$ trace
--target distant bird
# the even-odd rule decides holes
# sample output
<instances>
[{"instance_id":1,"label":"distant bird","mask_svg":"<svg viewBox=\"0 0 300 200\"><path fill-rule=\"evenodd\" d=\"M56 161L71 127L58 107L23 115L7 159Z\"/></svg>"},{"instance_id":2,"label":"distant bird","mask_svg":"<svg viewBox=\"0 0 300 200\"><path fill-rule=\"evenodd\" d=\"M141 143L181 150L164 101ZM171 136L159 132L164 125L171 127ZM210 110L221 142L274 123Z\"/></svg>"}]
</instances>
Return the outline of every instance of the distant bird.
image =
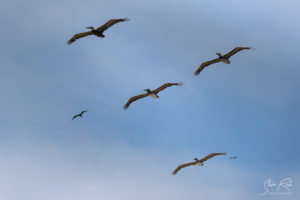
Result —
<instances>
[{"instance_id":1,"label":"distant bird","mask_svg":"<svg viewBox=\"0 0 300 200\"><path fill-rule=\"evenodd\" d=\"M84 117L82 115L89 110L82 110L84 111L80 111L82 112L78 114L73 116L72 120L73 120L78 117L82 117L80 118Z\"/></svg>"},{"instance_id":2,"label":"distant bird","mask_svg":"<svg viewBox=\"0 0 300 200\"><path fill-rule=\"evenodd\" d=\"M200 160L197 159L199 158L194 158L195 161L193 162L187 163L180 165L172 172L174 176L175 175L176 175L178 171L182 169L183 168L194 165L203 166L203 162L204 162L213 157L217 155L225 155L228 153L224 152L226 153L212 153L208 155Z\"/></svg>"},{"instance_id":3,"label":"distant bird","mask_svg":"<svg viewBox=\"0 0 300 200\"><path fill-rule=\"evenodd\" d=\"M148 92L146 93L132 97L128 100L128 102L124 105L123 109L125 109L125 110L129 107L131 103L139 99L149 96L153 98L159 98L159 96L157 94L161 91L168 87L176 85L181 87L182 83L165 83L165 84L156 89L151 91L150 89L144 89L144 91Z\"/></svg>"},{"instance_id":4,"label":"distant bird","mask_svg":"<svg viewBox=\"0 0 300 200\"><path fill-rule=\"evenodd\" d=\"M237 47L235 48L231 51L228 53L224 55L221 55L221 53L216 53L218 56L218 58L202 63L199 68L195 71L194 75L199 75L200 72L206 67L212 64L219 62L224 62L222 63L230 64L229 58L238 52L243 50L246 49L253 49L250 47Z\"/></svg>"},{"instance_id":5,"label":"distant bird","mask_svg":"<svg viewBox=\"0 0 300 200\"><path fill-rule=\"evenodd\" d=\"M117 23L127 21L130 19L126 18L121 18L119 19L111 19L105 23L105 24L101 26L96 29L95 30L93 26L86 27L87 29L91 29L91 31L84 32L76 34L67 42L69 45L76 41L76 40L86 36L93 35L97 36L101 38L103 38L106 36L102 33L110 27Z\"/></svg>"},{"instance_id":6,"label":"distant bird","mask_svg":"<svg viewBox=\"0 0 300 200\"><path fill-rule=\"evenodd\" d=\"M231 156L230 159L237 159L239 157L237 156Z\"/></svg>"}]
</instances>

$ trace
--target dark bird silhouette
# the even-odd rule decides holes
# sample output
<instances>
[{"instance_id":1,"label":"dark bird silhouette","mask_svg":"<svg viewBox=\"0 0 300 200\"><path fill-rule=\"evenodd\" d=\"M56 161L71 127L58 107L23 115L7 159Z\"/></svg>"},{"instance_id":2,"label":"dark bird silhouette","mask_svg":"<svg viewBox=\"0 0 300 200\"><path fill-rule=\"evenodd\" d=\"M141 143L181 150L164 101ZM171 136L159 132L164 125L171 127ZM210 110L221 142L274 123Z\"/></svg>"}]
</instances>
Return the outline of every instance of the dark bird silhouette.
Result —
<instances>
[{"instance_id":1,"label":"dark bird silhouette","mask_svg":"<svg viewBox=\"0 0 300 200\"><path fill-rule=\"evenodd\" d=\"M121 18L119 19L111 19L108 21L103 25L95 29L94 28L93 26L86 27L87 29L91 29L91 31L84 32L76 34L66 43L69 44L69 45L76 41L76 40L90 35L94 35L101 38L103 38L106 36L102 33L112 26L117 23L127 21L130 19L126 18Z\"/></svg>"},{"instance_id":2,"label":"dark bird silhouette","mask_svg":"<svg viewBox=\"0 0 300 200\"><path fill-rule=\"evenodd\" d=\"M165 84L156 89L151 91L150 89L144 89L144 91L148 92L146 93L132 97L128 100L128 102L124 105L123 109L125 109L125 110L129 107L131 103L139 99L149 96L153 98L159 98L159 96L157 94L161 91L168 87L176 85L181 87L182 83L165 83Z\"/></svg>"},{"instance_id":3,"label":"dark bird silhouette","mask_svg":"<svg viewBox=\"0 0 300 200\"><path fill-rule=\"evenodd\" d=\"M73 116L72 120L73 120L78 117L82 117L80 118L84 117L82 115L89 110L82 110L84 111L80 111L82 112L78 114Z\"/></svg>"},{"instance_id":4,"label":"dark bird silhouette","mask_svg":"<svg viewBox=\"0 0 300 200\"><path fill-rule=\"evenodd\" d=\"M191 162L179 165L172 173L174 174L172 175L176 175L178 171L182 169L183 168L194 165L203 166L203 162L204 162L213 157L217 155L225 155L228 153L224 152L226 153L212 153L203 158L199 160L197 159L199 158L194 158L195 161L193 162Z\"/></svg>"},{"instance_id":5,"label":"dark bird silhouette","mask_svg":"<svg viewBox=\"0 0 300 200\"><path fill-rule=\"evenodd\" d=\"M253 49L250 47L237 47L235 48L231 51L228 53L224 55L221 55L221 53L216 53L218 56L218 58L205 62L202 63L199 68L195 71L194 75L199 75L202 70L206 67L210 65L218 62L222 62L228 64L230 64L229 58L238 52L243 50L246 49Z\"/></svg>"},{"instance_id":6,"label":"dark bird silhouette","mask_svg":"<svg viewBox=\"0 0 300 200\"><path fill-rule=\"evenodd\" d=\"M231 156L230 159L237 159L239 157L237 156Z\"/></svg>"}]
</instances>

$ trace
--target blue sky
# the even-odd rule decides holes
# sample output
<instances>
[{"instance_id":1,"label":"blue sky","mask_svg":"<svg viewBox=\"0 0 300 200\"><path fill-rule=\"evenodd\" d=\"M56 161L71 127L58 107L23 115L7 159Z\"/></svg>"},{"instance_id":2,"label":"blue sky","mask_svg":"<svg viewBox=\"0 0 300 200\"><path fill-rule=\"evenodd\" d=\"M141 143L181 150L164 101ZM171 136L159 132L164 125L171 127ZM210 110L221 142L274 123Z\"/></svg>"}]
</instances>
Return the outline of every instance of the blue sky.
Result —
<instances>
[{"instance_id":1,"label":"blue sky","mask_svg":"<svg viewBox=\"0 0 300 200\"><path fill-rule=\"evenodd\" d=\"M0 76L1 101L0 152L0 200L55 199L59 200L104 199L184 199L210 199L299 199L300 166L299 151L300 131L299 124L300 116L299 99L300 73L299 64L300 26L298 22L300 2L295 0L209 1L147 1L68 1L2 1L0 3L0 23L3 28L0 40L1 59ZM130 21L115 25L105 33L106 38L86 37L69 46L65 42L74 34L85 30L86 25L99 26L111 18L129 17ZM207 68L197 78L192 74L202 62L216 57L215 52L225 53L237 46L253 46L254 50L244 51L231 58L231 65L219 63ZM286 177L293 178L292 196L256 196L264 191L263 184L268 177L277 182ZM166 82L183 82L184 86L169 88L162 92L158 100L147 98L133 103L126 112L122 108L129 97L139 94L146 88L153 89ZM186 169L174 177L170 174L178 164L191 161L195 157L200 157L212 152L228 152L228 156L212 159L202 168L194 167ZM71 121L72 116L84 109L90 110L82 119ZM228 160L233 155L239 156L238 160Z\"/></svg>"}]
</instances>

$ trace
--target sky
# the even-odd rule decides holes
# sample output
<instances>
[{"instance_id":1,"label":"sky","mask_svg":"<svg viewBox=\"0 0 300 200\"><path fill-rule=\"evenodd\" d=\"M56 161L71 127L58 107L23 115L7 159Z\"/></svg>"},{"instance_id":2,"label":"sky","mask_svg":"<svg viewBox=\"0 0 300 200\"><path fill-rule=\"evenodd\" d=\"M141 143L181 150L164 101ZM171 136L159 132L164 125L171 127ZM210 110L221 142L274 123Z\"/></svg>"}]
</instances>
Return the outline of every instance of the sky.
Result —
<instances>
[{"instance_id":1,"label":"sky","mask_svg":"<svg viewBox=\"0 0 300 200\"><path fill-rule=\"evenodd\" d=\"M1 93L0 138L0 200L97 200L186 199L197 200L201 199L214 200L224 199L239 200L292 200L300 198L300 158L297 154L299 150L300 92L300 59L299 55L300 35L299 12L300 2L296 0L251 0L206 1L198 0L174 1L102 0L96 1L66 0L20 1L0 0L0 24L2 28L0 40L0 89ZM98 27L110 19L128 17L130 21L117 24L105 32L106 38L102 39L92 36L81 39L69 46L65 43L76 33L85 31L86 25ZM194 76L194 72L202 62L216 58L215 52L226 53L238 46L250 46L254 49L240 52L231 58L231 64L217 63L203 70L199 76ZM122 108L129 98L142 93L145 88L154 89L167 82L183 82L184 86L168 88L159 94L159 99L145 98L133 103L126 112ZM206 162L203 167L191 167L183 169L175 176L170 173L180 164L191 161L196 157L200 158L212 152L227 152L227 156L216 157ZM264 182L269 179L277 186L285 177L293 181L288 189L282 187L274 194L275 187L269 187L269 193L265 194ZM82 110L88 110L82 119L70 119ZM230 160L230 156L239 156L234 160ZM284 196L282 192L292 192Z\"/></svg>"}]
</instances>

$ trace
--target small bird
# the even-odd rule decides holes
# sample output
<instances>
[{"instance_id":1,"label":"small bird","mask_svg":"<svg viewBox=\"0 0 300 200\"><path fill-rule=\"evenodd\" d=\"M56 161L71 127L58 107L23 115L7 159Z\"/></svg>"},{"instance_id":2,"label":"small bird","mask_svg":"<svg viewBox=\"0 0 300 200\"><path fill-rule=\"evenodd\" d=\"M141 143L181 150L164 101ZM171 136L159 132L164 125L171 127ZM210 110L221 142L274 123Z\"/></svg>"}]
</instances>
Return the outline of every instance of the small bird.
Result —
<instances>
[{"instance_id":1,"label":"small bird","mask_svg":"<svg viewBox=\"0 0 300 200\"><path fill-rule=\"evenodd\" d=\"M237 159L239 157L237 156L231 156L230 159Z\"/></svg>"},{"instance_id":2,"label":"small bird","mask_svg":"<svg viewBox=\"0 0 300 200\"><path fill-rule=\"evenodd\" d=\"M84 32L76 34L66 43L69 44L69 45L76 41L76 40L86 36L93 35L97 36L104 39L105 35L103 35L104 30L105 31L110 27L117 23L127 21L130 19L126 18L121 18L119 19L111 19L108 21L103 25L95 29L94 28L93 26L86 27L87 29L91 29L91 31Z\"/></svg>"},{"instance_id":3,"label":"small bird","mask_svg":"<svg viewBox=\"0 0 300 200\"><path fill-rule=\"evenodd\" d=\"M73 116L72 120L73 120L78 117L82 117L80 118L84 117L82 115L89 110L82 110L84 111L80 111L82 112L78 114Z\"/></svg>"},{"instance_id":4,"label":"small bird","mask_svg":"<svg viewBox=\"0 0 300 200\"><path fill-rule=\"evenodd\" d=\"M243 50L246 49L253 49L250 47L237 47L235 48L231 51L228 53L224 55L221 55L221 53L216 53L218 56L218 58L202 63L199 68L195 71L194 75L199 75L202 70L206 67L210 65L218 62L222 62L228 64L230 64L229 58L238 52Z\"/></svg>"},{"instance_id":5,"label":"small bird","mask_svg":"<svg viewBox=\"0 0 300 200\"><path fill-rule=\"evenodd\" d=\"M181 87L182 83L166 83L164 84L158 88L154 90L151 91L150 89L144 89L144 91L148 92L146 93L132 97L128 100L128 102L124 105L123 109L125 110L129 107L131 103L139 99L149 96L153 98L159 98L159 96L157 94L161 91L168 87L176 85Z\"/></svg>"},{"instance_id":6,"label":"small bird","mask_svg":"<svg viewBox=\"0 0 300 200\"><path fill-rule=\"evenodd\" d=\"M225 155L228 153L224 152L226 153L212 153L203 158L199 160L197 159L199 158L194 158L195 161L193 162L182 164L177 167L172 173L174 174L172 175L176 175L178 171L185 167L191 166L194 165L203 166L203 162L204 162L213 157L217 155Z\"/></svg>"}]
</instances>

